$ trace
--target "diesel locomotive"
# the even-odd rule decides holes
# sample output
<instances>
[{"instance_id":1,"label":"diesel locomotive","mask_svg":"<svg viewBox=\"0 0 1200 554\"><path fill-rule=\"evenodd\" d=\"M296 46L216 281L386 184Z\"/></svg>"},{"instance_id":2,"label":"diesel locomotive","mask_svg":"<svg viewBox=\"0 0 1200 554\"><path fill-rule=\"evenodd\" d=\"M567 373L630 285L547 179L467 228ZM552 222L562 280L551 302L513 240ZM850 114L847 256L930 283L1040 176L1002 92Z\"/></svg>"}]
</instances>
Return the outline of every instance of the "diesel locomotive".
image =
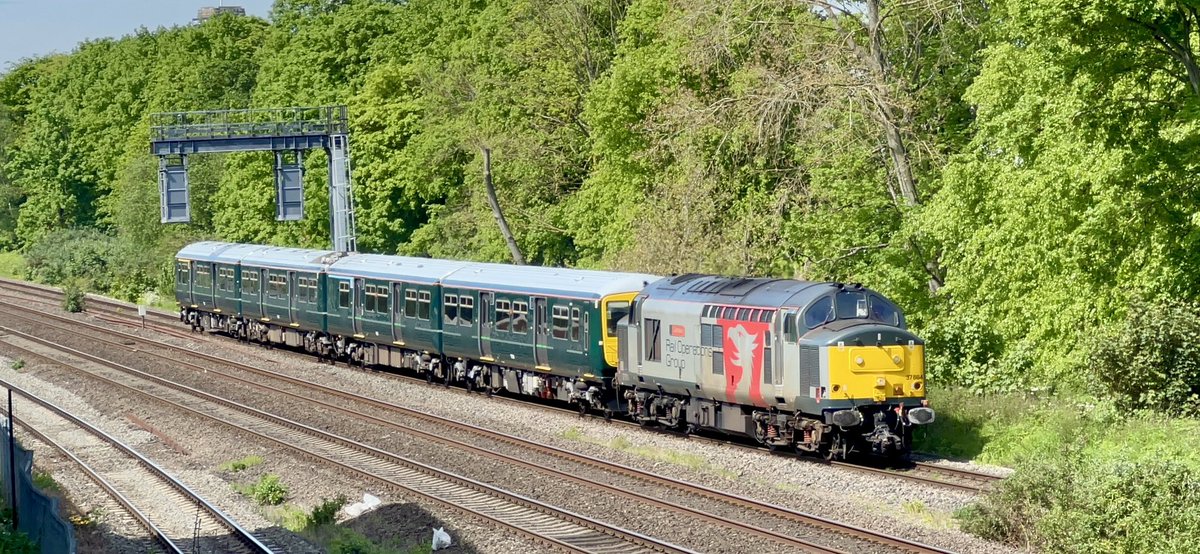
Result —
<instances>
[{"instance_id":1,"label":"diesel locomotive","mask_svg":"<svg viewBox=\"0 0 1200 554\"><path fill-rule=\"evenodd\" d=\"M218 330L243 340L296 347L325 359L413 370L429 380L483 391L558 400L574 404L581 410L631 418L639 423L686 431L704 429L749 436L771 448L785 447L842 459L861 453L895 457L909 453L912 427L934 421L924 390L924 342L907 330L903 313L882 295L860 285L767 278L734 278L695 274L667 277L644 274L483 263L201 241L184 247L175 258L175 289L181 320L198 330Z\"/></svg>"}]
</instances>

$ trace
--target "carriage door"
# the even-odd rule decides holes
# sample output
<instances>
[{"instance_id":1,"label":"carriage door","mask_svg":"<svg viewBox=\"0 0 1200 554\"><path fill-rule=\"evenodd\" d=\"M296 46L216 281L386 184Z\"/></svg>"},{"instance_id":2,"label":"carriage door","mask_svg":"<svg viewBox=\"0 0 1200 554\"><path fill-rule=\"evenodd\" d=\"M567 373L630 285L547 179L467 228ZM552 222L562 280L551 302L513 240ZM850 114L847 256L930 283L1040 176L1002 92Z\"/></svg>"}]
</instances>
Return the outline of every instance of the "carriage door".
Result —
<instances>
[{"instance_id":1,"label":"carriage door","mask_svg":"<svg viewBox=\"0 0 1200 554\"><path fill-rule=\"evenodd\" d=\"M270 317L267 311L267 302L266 298L269 290L269 272L265 269L261 269L259 272L259 292L257 301L260 312L264 317Z\"/></svg>"},{"instance_id":2,"label":"carriage door","mask_svg":"<svg viewBox=\"0 0 1200 554\"><path fill-rule=\"evenodd\" d=\"M354 281L354 294L353 317L352 317L354 333L356 336L363 335L362 324L362 319L364 314L363 309L365 304L363 279L357 277Z\"/></svg>"},{"instance_id":3,"label":"carriage door","mask_svg":"<svg viewBox=\"0 0 1200 554\"><path fill-rule=\"evenodd\" d=\"M289 271L287 276L288 282L288 301L290 322L295 323L299 322L299 319L297 307L297 297L299 294L299 290L297 286L297 277L295 271Z\"/></svg>"},{"instance_id":4,"label":"carriage door","mask_svg":"<svg viewBox=\"0 0 1200 554\"><path fill-rule=\"evenodd\" d=\"M547 319L547 300L543 297L534 297L535 315L535 342L534 347L535 361L535 365L539 367L548 367L548 352Z\"/></svg>"},{"instance_id":5,"label":"carriage door","mask_svg":"<svg viewBox=\"0 0 1200 554\"><path fill-rule=\"evenodd\" d=\"M493 293L489 292L480 292L479 327L479 346L482 359L489 361L493 360L490 336L491 336L493 314L492 310L493 304Z\"/></svg>"},{"instance_id":6,"label":"carriage door","mask_svg":"<svg viewBox=\"0 0 1200 554\"><path fill-rule=\"evenodd\" d=\"M391 318L393 333L393 341L402 344L404 343L403 334L402 319L401 315L403 312L405 303L401 283L392 283L392 301Z\"/></svg>"}]
</instances>

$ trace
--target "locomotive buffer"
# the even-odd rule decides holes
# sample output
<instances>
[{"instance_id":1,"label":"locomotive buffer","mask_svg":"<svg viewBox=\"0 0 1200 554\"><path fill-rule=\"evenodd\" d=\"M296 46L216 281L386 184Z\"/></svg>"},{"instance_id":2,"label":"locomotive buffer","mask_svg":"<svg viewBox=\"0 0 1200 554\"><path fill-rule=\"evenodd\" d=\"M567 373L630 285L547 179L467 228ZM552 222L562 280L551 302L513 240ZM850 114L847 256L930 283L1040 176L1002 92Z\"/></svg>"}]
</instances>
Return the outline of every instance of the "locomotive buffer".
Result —
<instances>
[{"instance_id":1,"label":"locomotive buffer","mask_svg":"<svg viewBox=\"0 0 1200 554\"><path fill-rule=\"evenodd\" d=\"M185 223L190 221L190 201L188 177L188 156L195 154L257 151L272 151L275 155L276 219L280 221L302 220L304 214L303 183L303 160L305 151L315 148L324 148L328 159L330 223L333 250L344 252L356 252L356 245L348 135L347 106L326 106L273 109L250 109L159 113L151 115L151 153L159 157L159 185L162 223Z\"/></svg>"}]
</instances>

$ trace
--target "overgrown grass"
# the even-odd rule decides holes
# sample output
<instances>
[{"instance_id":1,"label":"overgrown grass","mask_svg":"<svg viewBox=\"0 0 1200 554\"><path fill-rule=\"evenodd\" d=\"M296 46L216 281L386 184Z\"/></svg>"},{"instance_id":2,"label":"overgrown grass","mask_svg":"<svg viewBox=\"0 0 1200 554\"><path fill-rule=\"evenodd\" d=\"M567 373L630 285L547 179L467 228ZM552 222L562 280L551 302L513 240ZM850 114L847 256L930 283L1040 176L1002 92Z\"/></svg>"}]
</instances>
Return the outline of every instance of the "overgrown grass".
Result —
<instances>
[{"instance_id":1,"label":"overgrown grass","mask_svg":"<svg viewBox=\"0 0 1200 554\"><path fill-rule=\"evenodd\" d=\"M10 368L15 371L20 371L25 367L26 363L23 359L19 358L12 361L10 365Z\"/></svg>"},{"instance_id":2,"label":"overgrown grass","mask_svg":"<svg viewBox=\"0 0 1200 554\"><path fill-rule=\"evenodd\" d=\"M33 473L33 483L41 490L49 492L60 490L60 486L53 478L49 472L39 471L35 470Z\"/></svg>"},{"instance_id":3,"label":"overgrown grass","mask_svg":"<svg viewBox=\"0 0 1200 554\"><path fill-rule=\"evenodd\" d=\"M939 421L917 433L916 449L944 455L966 457L1016 468L1016 474L972 506L954 516L965 530L992 539L1051 552L1079 552L1162 553L1187 551L1200 541L1200 421L1188 418L1172 418L1152 412L1122 412L1112 403L1081 396L1044 398L1027 395L981 396L945 389L935 393L932 399ZM921 518L920 509L905 505L906 512Z\"/></svg>"},{"instance_id":4,"label":"overgrown grass","mask_svg":"<svg viewBox=\"0 0 1200 554\"><path fill-rule=\"evenodd\" d=\"M0 277L16 279L26 279L27 264L24 258L18 252L0 252Z\"/></svg>"},{"instance_id":5,"label":"overgrown grass","mask_svg":"<svg viewBox=\"0 0 1200 554\"><path fill-rule=\"evenodd\" d=\"M269 517L279 525L299 534L312 542L322 546L331 554L424 554L431 551L431 541L423 541L413 544L397 539L381 543L376 543L355 530L335 525L337 512L349 501L341 495L332 499L325 499L307 512L300 507L288 504L277 509Z\"/></svg>"},{"instance_id":6,"label":"overgrown grass","mask_svg":"<svg viewBox=\"0 0 1200 554\"><path fill-rule=\"evenodd\" d=\"M281 504L288 498L289 492L278 475L268 474L262 476L255 484L234 484L233 487L235 491L254 500L258 504L264 506L277 506Z\"/></svg>"},{"instance_id":7,"label":"overgrown grass","mask_svg":"<svg viewBox=\"0 0 1200 554\"><path fill-rule=\"evenodd\" d=\"M235 473L263 464L264 460L260 455L248 455L240 459L230 461L225 463L220 466L220 470Z\"/></svg>"}]
</instances>

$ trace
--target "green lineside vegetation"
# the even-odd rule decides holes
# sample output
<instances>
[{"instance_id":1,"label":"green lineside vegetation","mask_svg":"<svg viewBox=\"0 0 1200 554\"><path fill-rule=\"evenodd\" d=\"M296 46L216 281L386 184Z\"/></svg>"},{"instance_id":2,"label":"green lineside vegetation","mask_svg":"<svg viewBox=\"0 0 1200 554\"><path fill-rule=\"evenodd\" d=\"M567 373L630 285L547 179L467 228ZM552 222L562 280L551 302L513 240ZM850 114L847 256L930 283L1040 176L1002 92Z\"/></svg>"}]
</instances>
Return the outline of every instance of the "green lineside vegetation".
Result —
<instances>
[{"instance_id":1,"label":"green lineside vegetation","mask_svg":"<svg viewBox=\"0 0 1200 554\"><path fill-rule=\"evenodd\" d=\"M139 30L123 37L82 42L74 52L26 60L0 72L0 274L75 284L135 301L150 291L170 297L172 253L198 238L322 248L330 241L324 153L307 155L305 220L275 222L271 158L265 153L190 157L192 223L159 225L157 162L148 152L149 114L160 111L349 104L359 245L365 251L496 261L510 260L482 185L482 148L492 149L496 192L522 251L531 263L659 273L710 272L866 283L894 298L928 342L929 376L940 421L922 440L927 449L1031 469L961 517L963 527L986 536L1054 551L1168 552L1200 539L1195 431L1200 402L1200 199L1200 18L1192 0L847 0L843 1L641 0L277 0L269 18L219 16L201 25ZM1117 497L1131 505L1095 506L1096 499Z\"/></svg>"}]
</instances>

